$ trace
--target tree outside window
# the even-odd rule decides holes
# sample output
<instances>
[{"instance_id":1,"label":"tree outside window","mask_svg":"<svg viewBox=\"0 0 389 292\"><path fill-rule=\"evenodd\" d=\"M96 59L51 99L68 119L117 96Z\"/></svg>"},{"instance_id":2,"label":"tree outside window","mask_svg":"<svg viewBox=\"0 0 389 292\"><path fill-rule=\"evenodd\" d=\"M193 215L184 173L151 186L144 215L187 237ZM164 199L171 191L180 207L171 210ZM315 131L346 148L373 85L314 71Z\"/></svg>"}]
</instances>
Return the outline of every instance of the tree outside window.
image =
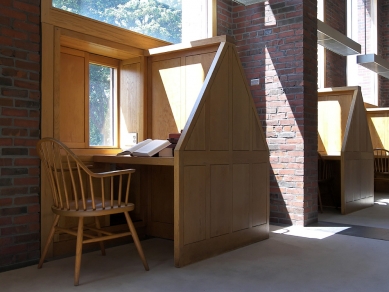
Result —
<instances>
[{"instance_id":1,"label":"tree outside window","mask_svg":"<svg viewBox=\"0 0 389 292\"><path fill-rule=\"evenodd\" d=\"M120 27L146 35L167 41L173 43L180 43L182 39L182 0L111 0L52 0L53 7L80 15Z\"/></svg>"}]
</instances>

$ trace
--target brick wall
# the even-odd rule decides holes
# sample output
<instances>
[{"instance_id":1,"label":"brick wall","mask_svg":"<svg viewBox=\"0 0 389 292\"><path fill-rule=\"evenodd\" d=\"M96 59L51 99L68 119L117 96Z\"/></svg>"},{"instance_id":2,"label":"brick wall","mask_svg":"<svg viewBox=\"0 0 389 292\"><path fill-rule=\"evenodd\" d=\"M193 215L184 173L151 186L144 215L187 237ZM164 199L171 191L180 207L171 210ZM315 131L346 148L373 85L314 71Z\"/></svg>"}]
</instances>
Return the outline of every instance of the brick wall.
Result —
<instances>
[{"instance_id":1,"label":"brick wall","mask_svg":"<svg viewBox=\"0 0 389 292\"><path fill-rule=\"evenodd\" d=\"M328 50L326 50L326 54L325 58L326 62L325 71L325 87L339 87L347 85L346 70L347 61L347 57L339 55ZM342 33L342 34L347 35L347 19L346 15L347 1L345 0L325 0L325 23Z\"/></svg>"},{"instance_id":2,"label":"brick wall","mask_svg":"<svg viewBox=\"0 0 389 292\"><path fill-rule=\"evenodd\" d=\"M270 190L271 202L270 221L276 223L304 225L317 219L317 49L317 28L316 24L317 4L315 0L310 1L296 0L276 0L245 6L230 2L232 9L232 22L231 26L232 34L235 38L241 61L248 79L260 78L260 86L252 86L251 90L256 107L265 132L270 150L271 174ZM225 11L226 1L218 1L218 14ZM222 34L224 30L219 30L218 34Z\"/></svg>"},{"instance_id":3,"label":"brick wall","mask_svg":"<svg viewBox=\"0 0 389 292\"><path fill-rule=\"evenodd\" d=\"M40 210L39 187L39 160L36 155L35 145L39 137L40 113L40 0L0 0L0 7L0 155L0 270L25 265L36 262L40 255Z\"/></svg>"},{"instance_id":4,"label":"brick wall","mask_svg":"<svg viewBox=\"0 0 389 292\"><path fill-rule=\"evenodd\" d=\"M231 25L232 25L232 4L231 0L218 0L217 5L217 34L220 35L232 35Z\"/></svg>"}]
</instances>

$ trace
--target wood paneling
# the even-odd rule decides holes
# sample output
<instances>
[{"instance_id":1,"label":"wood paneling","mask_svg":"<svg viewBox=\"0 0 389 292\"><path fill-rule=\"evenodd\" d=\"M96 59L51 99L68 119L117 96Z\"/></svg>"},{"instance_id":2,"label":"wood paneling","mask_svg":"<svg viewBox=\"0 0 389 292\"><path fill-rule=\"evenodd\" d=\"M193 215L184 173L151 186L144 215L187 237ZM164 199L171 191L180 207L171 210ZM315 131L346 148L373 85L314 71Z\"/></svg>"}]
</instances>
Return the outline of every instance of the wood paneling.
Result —
<instances>
[{"instance_id":1,"label":"wood paneling","mask_svg":"<svg viewBox=\"0 0 389 292\"><path fill-rule=\"evenodd\" d=\"M389 108L372 108L365 110L367 111L368 123L372 141L373 148L380 148L389 149Z\"/></svg>"},{"instance_id":2,"label":"wood paneling","mask_svg":"<svg viewBox=\"0 0 389 292\"><path fill-rule=\"evenodd\" d=\"M205 240L206 236L206 193L207 171L206 166L185 166L184 178L183 201L183 221L184 219L183 240L185 245L200 241Z\"/></svg>"},{"instance_id":3,"label":"wood paneling","mask_svg":"<svg viewBox=\"0 0 389 292\"><path fill-rule=\"evenodd\" d=\"M178 133L183 125L180 119L181 115L182 102L180 85L182 81L181 70L181 58L175 58L153 62L152 61L151 69L152 75L151 82L152 86L151 107L151 113L149 123L151 126L151 135L147 136L155 139L167 139L169 133Z\"/></svg>"},{"instance_id":4,"label":"wood paneling","mask_svg":"<svg viewBox=\"0 0 389 292\"><path fill-rule=\"evenodd\" d=\"M268 237L269 227L269 152L250 92L234 46L223 42L217 51L192 112L181 135L175 153L175 265L179 267ZM205 149L202 143L195 144L196 137L205 137ZM194 178L195 186L189 185L191 191L188 190L188 177ZM194 173L194 167L200 168L203 182L200 183L200 172ZM190 195L190 204L187 203L188 191ZM192 206L195 201L202 202ZM181 191L185 189L185 196ZM187 234L191 235L190 240Z\"/></svg>"},{"instance_id":5,"label":"wood paneling","mask_svg":"<svg viewBox=\"0 0 389 292\"><path fill-rule=\"evenodd\" d=\"M230 233L231 232L232 206L232 200L231 177L229 165L210 165L210 181L211 185L210 192L211 207L210 214L210 238Z\"/></svg>"},{"instance_id":6,"label":"wood paneling","mask_svg":"<svg viewBox=\"0 0 389 292\"><path fill-rule=\"evenodd\" d=\"M233 138L233 150L250 150L250 145L252 129L250 128L251 124L250 99L248 97L250 96L245 85L245 80L239 77L243 74L240 71L239 61L238 61L235 55L232 59L232 85L233 91L232 96L233 96L232 100L233 118L232 116Z\"/></svg>"},{"instance_id":7,"label":"wood paneling","mask_svg":"<svg viewBox=\"0 0 389 292\"><path fill-rule=\"evenodd\" d=\"M142 141L145 140L145 104L143 72L143 59L137 58L130 62L132 60L127 60L122 63L120 73L120 103L119 107L120 127L120 136L122 139L120 143L122 149L128 148L125 138L128 133L138 133L138 141Z\"/></svg>"},{"instance_id":8,"label":"wood paneling","mask_svg":"<svg viewBox=\"0 0 389 292\"><path fill-rule=\"evenodd\" d=\"M372 144L360 87L343 87L337 88L326 89L319 91L319 106L318 129L319 133L318 142L319 147L318 151L324 154L339 154L341 161L341 208L342 214L353 212L373 205L374 197L374 189L373 152Z\"/></svg>"},{"instance_id":9,"label":"wood paneling","mask_svg":"<svg viewBox=\"0 0 389 292\"><path fill-rule=\"evenodd\" d=\"M262 163L254 163L252 166L252 179L251 177L252 185L252 194L251 192L252 202L251 208L252 216L252 227L262 225L268 223L269 213L269 176L269 162L264 162Z\"/></svg>"},{"instance_id":10,"label":"wood paneling","mask_svg":"<svg viewBox=\"0 0 389 292\"><path fill-rule=\"evenodd\" d=\"M129 45L134 48L141 49L149 49L167 45L170 43L150 37L118 27L100 22L95 20L58 9L52 8L51 1L42 1L42 10L41 19L42 23L46 23L72 31L99 38L102 38L108 41L125 45Z\"/></svg>"},{"instance_id":11,"label":"wood paneling","mask_svg":"<svg viewBox=\"0 0 389 292\"><path fill-rule=\"evenodd\" d=\"M233 205L232 216L232 228L233 232L249 228L250 227L251 201L251 192L252 188L250 186L250 164L233 164L232 186L233 185L232 189L233 197L232 201Z\"/></svg>"},{"instance_id":12,"label":"wood paneling","mask_svg":"<svg viewBox=\"0 0 389 292\"><path fill-rule=\"evenodd\" d=\"M226 114L229 115L229 89L226 85L226 82L230 73L229 62L227 62L228 58L228 54L224 54L221 59L221 64L219 69L218 67L218 73L213 81L212 85L210 87L210 122L209 126L210 128L209 145L211 151L229 150L229 126L230 126L226 119Z\"/></svg>"},{"instance_id":13,"label":"wood paneling","mask_svg":"<svg viewBox=\"0 0 389 292\"><path fill-rule=\"evenodd\" d=\"M84 148L86 141L85 109L86 83L86 74L88 74L87 65L88 63L87 58L83 52L68 49L61 52L60 91L60 95L57 108L59 111L59 140L65 143L70 147L79 148Z\"/></svg>"},{"instance_id":14,"label":"wood paneling","mask_svg":"<svg viewBox=\"0 0 389 292\"><path fill-rule=\"evenodd\" d=\"M149 98L148 117L148 123L149 127L147 131L149 137L156 139L166 139L169 133L174 133L181 132L184 128L187 121L195 104L215 55L216 47L213 46L205 48L196 48L191 51L185 53L178 51L172 53L156 54L149 57L149 70L151 73L149 86L150 90L148 93ZM161 123L162 119L165 123Z\"/></svg>"}]
</instances>

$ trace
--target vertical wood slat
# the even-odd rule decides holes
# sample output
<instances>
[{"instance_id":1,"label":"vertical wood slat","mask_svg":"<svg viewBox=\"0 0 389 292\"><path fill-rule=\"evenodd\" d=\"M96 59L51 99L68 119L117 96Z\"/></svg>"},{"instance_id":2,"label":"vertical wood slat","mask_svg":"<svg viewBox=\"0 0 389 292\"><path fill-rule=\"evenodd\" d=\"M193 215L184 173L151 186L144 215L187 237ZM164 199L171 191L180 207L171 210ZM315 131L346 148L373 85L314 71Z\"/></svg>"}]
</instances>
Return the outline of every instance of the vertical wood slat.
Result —
<instances>
[{"instance_id":1,"label":"vertical wood slat","mask_svg":"<svg viewBox=\"0 0 389 292\"><path fill-rule=\"evenodd\" d=\"M232 215L233 219L232 226L232 230L233 232L249 228L250 227L251 205L250 199L251 197L250 174L250 164L234 164L233 167L233 174L232 178L233 190L233 206Z\"/></svg>"},{"instance_id":2,"label":"vertical wood slat","mask_svg":"<svg viewBox=\"0 0 389 292\"><path fill-rule=\"evenodd\" d=\"M210 192L211 205L210 230L210 234L211 238L214 237L230 233L232 228L231 224L232 218L232 190L231 185L232 183L229 165L211 165L210 174L211 189Z\"/></svg>"},{"instance_id":3,"label":"vertical wood slat","mask_svg":"<svg viewBox=\"0 0 389 292\"><path fill-rule=\"evenodd\" d=\"M183 221L184 226L183 239L184 245L205 240L206 236L206 186L204 183L206 180L207 166L185 166L184 180L185 184L183 199Z\"/></svg>"}]
</instances>

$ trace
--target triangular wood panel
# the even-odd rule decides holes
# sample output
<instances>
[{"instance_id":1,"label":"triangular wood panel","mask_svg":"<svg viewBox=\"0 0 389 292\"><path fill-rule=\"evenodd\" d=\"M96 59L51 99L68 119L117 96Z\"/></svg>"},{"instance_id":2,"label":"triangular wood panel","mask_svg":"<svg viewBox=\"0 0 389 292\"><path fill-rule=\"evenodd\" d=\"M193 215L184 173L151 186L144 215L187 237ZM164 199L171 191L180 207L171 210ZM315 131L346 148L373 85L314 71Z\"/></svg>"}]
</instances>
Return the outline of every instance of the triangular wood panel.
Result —
<instances>
[{"instance_id":1,"label":"triangular wood panel","mask_svg":"<svg viewBox=\"0 0 389 292\"><path fill-rule=\"evenodd\" d=\"M342 206L341 204L342 214L346 214L374 205L374 160L372 143L362 96L360 88L358 86L354 93L345 135L342 148L341 165L342 187Z\"/></svg>"},{"instance_id":2,"label":"triangular wood panel","mask_svg":"<svg viewBox=\"0 0 389 292\"><path fill-rule=\"evenodd\" d=\"M175 151L175 263L178 267L258 241L269 237L269 154L265 138L235 46L222 42L218 50L193 109L190 115Z\"/></svg>"}]
</instances>

